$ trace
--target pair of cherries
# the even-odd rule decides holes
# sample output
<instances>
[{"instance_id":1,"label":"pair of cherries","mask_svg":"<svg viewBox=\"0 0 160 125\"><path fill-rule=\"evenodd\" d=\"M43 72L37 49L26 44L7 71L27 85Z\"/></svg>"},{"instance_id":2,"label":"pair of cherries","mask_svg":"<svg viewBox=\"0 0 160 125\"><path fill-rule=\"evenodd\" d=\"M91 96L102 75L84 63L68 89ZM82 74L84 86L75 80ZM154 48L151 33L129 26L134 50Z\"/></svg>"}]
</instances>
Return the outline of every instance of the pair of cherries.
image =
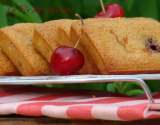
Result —
<instances>
[{"instance_id":1,"label":"pair of cherries","mask_svg":"<svg viewBox=\"0 0 160 125\"><path fill-rule=\"evenodd\" d=\"M78 71L83 67L84 63L84 57L82 53L75 47L74 48L72 47L64 46L60 46L54 51L51 57L50 64L51 69L54 74L57 75L73 75L77 74ZM104 9L102 7L102 11L94 16L94 18L103 18L107 17L111 18L120 17L124 17L124 12L122 8L117 4L111 3L112 4L108 4Z\"/></svg>"}]
</instances>

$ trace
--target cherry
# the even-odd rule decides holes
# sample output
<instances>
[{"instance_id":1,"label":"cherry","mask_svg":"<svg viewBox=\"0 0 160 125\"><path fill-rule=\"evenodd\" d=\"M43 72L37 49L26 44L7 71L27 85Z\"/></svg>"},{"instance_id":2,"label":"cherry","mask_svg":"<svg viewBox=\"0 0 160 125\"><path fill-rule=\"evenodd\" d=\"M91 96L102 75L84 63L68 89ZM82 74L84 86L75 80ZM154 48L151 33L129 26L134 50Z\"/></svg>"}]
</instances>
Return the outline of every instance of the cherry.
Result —
<instances>
[{"instance_id":1,"label":"cherry","mask_svg":"<svg viewBox=\"0 0 160 125\"><path fill-rule=\"evenodd\" d=\"M55 75L74 75L83 67L84 63L84 57L82 53L77 49L76 48L79 42L80 42L81 36L80 37L75 46L76 47L61 46L56 49L53 53L51 57L50 63L50 67L52 71ZM77 14L75 15L78 16L81 20L83 26L84 24L82 18Z\"/></svg>"},{"instance_id":2,"label":"cherry","mask_svg":"<svg viewBox=\"0 0 160 125\"><path fill-rule=\"evenodd\" d=\"M122 7L117 4L113 3L109 4L104 8L104 6L102 0L100 0L102 9L102 11L94 16L94 18L103 18L107 17L110 18L120 17L124 17L125 15L123 9L121 8Z\"/></svg>"},{"instance_id":3,"label":"cherry","mask_svg":"<svg viewBox=\"0 0 160 125\"><path fill-rule=\"evenodd\" d=\"M72 47L63 46L61 46L57 48L52 55L50 63L51 70L52 70L54 74L59 75L73 75L77 73L83 66L84 62L84 58L83 54L77 49Z\"/></svg>"},{"instance_id":4,"label":"cherry","mask_svg":"<svg viewBox=\"0 0 160 125\"><path fill-rule=\"evenodd\" d=\"M149 38L148 41L145 46L149 49L154 52L160 53L160 47L154 40L153 42L153 38Z\"/></svg>"}]
</instances>

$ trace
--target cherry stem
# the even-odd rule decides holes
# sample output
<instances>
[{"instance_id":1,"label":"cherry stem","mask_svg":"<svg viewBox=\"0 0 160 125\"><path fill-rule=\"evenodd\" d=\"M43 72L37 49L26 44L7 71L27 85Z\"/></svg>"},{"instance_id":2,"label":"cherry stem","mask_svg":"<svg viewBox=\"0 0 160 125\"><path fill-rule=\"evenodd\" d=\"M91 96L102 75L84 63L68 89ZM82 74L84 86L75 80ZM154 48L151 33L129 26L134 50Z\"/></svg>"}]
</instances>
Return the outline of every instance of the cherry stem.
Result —
<instances>
[{"instance_id":1,"label":"cherry stem","mask_svg":"<svg viewBox=\"0 0 160 125\"><path fill-rule=\"evenodd\" d=\"M81 36L80 36L75 46L74 47L74 48L78 48L77 47L81 39Z\"/></svg>"},{"instance_id":2,"label":"cherry stem","mask_svg":"<svg viewBox=\"0 0 160 125\"><path fill-rule=\"evenodd\" d=\"M75 16L79 18L81 21L83 27L84 25L84 23L82 18L79 14L75 14Z\"/></svg>"},{"instance_id":3,"label":"cherry stem","mask_svg":"<svg viewBox=\"0 0 160 125\"><path fill-rule=\"evenodd\" d=\"M100 0L100 2L102 9L104 15L106 13L103 2L101 1L103 0Z\"/></svg>"},{"instance_id":4,"label":"cherry stem","mask_svg":"<svg viewBox=\"0 0 160 125\"><path fill-rule=\"evenodd\" d=\"M83 20L79 14L75 14L75 16L79 18L81 21L83 27L84 25L84 24ZM76 48L77 47L81 39L81 36L80 36L75 46L73 47Z\"/></svg>"}]
</instances>

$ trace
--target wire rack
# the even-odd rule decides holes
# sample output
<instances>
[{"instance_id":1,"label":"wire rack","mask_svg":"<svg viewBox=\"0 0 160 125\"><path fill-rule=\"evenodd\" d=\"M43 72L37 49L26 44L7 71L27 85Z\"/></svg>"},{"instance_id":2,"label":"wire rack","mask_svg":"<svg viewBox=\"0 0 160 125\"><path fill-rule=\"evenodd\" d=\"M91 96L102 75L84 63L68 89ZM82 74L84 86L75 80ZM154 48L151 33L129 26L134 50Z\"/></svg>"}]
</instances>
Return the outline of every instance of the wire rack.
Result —
<instances>
[{"instance_id":1,"label":"wire rack","mask_svg":"<svg viewBox=\"0 0 160 125\"><path fill-rule=\"evenodd\" d=\"M132 82L136 82L140 84L146 95L150 103L155 103L155 102L151 94L148 89L144 80L160 80L160 74L138 74L136 75L79 75L61 76L56 76L52 75L50 76L29 76L31 77L25 76L10 77L4 76L6 77L0 77L0 85L25 85L42 84L72 84L91 83L100 82L98 83L105 82L125 82L129 81Z\"/></svg>"}]
</instances>

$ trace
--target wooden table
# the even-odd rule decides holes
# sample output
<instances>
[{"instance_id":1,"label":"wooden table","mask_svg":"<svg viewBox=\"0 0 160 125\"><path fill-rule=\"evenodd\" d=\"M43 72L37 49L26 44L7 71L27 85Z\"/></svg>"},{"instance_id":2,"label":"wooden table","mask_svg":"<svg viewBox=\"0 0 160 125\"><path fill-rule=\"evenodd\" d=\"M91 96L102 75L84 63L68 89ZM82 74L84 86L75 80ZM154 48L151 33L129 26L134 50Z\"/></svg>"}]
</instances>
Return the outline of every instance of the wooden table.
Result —
<instances>
[{"instance_id":1,"label":"wooden table","mask_svg":"<svg viewBox=\"0 0 160 125\"><path fill-rule=\"evenodd\" d=\"M115 121L96 120L78 120L74 119L76 120L66 119L58 119L46 117L28 117L15 115L11 115L9 116L0 116L0 125L160 125L160 119L143 120L129 122Z\"/></svg>"}]
</instances>

